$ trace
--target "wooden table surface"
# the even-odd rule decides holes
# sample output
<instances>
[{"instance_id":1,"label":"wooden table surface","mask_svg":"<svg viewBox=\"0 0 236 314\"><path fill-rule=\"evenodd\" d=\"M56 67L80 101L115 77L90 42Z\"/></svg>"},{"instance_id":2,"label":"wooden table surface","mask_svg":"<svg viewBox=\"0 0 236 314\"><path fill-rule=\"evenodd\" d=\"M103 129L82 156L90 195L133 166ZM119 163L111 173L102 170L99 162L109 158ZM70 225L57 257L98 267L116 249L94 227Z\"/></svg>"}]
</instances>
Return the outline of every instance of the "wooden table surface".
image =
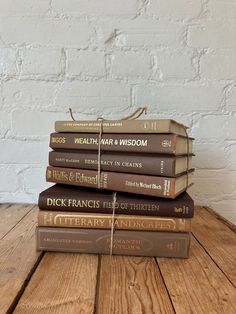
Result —
<instances>
[{"instance_id":1,"label":"wooden table surface","mask_svg":"<svg viewBox=\"0 0 236 314\"><path fill-rule=\"evenodd\" d=\"M197 207L193 221L191 249L190 258L185 260L176 259L89 255L81 254L41 253L35 251L35 229L38 209L36 205L2 204L0 208L1 217L0 224L0 313L20 313L25 314L40 313L44 314L59 313L64 314L73 313L98 313L102 314L111 313L121 314L158 313L209 313L236 313L236 244L235 227L218 216L209 208Z\"/></svg>"}]
</instances>

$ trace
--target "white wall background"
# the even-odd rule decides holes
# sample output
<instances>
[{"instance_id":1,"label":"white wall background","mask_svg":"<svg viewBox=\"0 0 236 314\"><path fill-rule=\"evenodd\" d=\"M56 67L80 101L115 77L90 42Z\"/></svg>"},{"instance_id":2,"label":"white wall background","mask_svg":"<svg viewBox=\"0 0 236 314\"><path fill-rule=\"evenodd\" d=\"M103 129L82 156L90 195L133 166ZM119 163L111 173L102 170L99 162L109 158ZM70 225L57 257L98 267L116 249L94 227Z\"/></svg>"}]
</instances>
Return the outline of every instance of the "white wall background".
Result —
<instances>
[{"instance_id":1,"label":"white wall background","mask_svg":"<svg viewBox=\"0 0 236 314\"><path fill-rule=\"evenodd\" d=\"M167 117L176 119L191 126L191 133L196 139L195 145L196 159L195 187L191 191L197 204L209 205L232 221L236 222L236 41L236 0L0 0L0 202L36 202L38 194L46 185L44 175L47 162L49 134L53 129L55 120L69 118L68 107L72 107L78 119L92 119L102 115L107 118L117 118L130 113L139 106L148 105L149 118Z\"/></svg>"}]
</instances>

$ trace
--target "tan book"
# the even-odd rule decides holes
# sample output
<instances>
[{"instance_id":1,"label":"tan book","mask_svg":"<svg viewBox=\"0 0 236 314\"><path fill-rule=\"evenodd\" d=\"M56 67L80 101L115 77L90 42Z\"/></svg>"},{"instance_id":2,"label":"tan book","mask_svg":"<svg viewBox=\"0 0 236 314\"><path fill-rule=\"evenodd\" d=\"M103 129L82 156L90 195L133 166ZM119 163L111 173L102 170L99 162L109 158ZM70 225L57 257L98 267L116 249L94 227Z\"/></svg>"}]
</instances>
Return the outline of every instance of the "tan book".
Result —
<instances>
[{"instance_id":1,"label":"tan book","mask_svg":"<svg viewBox=\"0 0 236 314\"><path fill-rule=\"evenodd\" d=\"M49 211L42 210L44 211L39 211L38 218L38 226L57 227L61 227L89 229L111 229L112 225L112 215L110 214L89 213L77 212ZM117 230L129 230L152 231L161 231L184 232L190 232L191 228L191 219L186 219L166 217L160 217L125 215L121 215L117 214L119 215L115 215L114 224L114 228Z\"/></svg>"},{"instance_id":2,"label":"tan book","mask_svg":"<svg viewBox=\"0 0 236 314\"><path fill-rule=\"evenodd\" d=\"M177 122L173 120L169 119L156 119L152 120L106 120L102 122L101 121L88 120L82 121L55 121L55 131L58 132L98 133L100 131L101 123L102 123L102 129L103 133L171 133L186 136L185 127Z\"/></svg>"}]
</instances>

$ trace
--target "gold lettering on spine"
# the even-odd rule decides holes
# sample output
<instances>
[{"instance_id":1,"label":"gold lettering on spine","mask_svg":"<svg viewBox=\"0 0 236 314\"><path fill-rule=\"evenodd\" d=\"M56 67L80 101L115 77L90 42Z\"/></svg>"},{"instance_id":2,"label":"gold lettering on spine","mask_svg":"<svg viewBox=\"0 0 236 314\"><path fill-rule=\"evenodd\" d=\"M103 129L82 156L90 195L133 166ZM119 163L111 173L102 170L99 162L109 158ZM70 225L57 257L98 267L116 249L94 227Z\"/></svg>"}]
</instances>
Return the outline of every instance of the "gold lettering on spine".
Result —
<instances>
[{"instance_id":1,"label":"gold lettering on spine","mask_svg":"<svg viewBox=\"0 0 236 314\"><path fill-rule=\"evenodd\" d=\"M66 138L64 137L58 137L52 136L51 139L51 143L62 144L66 143Z\"/></svg>"},{"instance_id":2,"label":"gold lettering on spine","mask_svg":"<svg viewBox=\"0 0 236 314\"><path fill-rule=\"evenodd\" d=\"M164 183L164 189L163 194L167 196L169 196L170 190L170 180L166 180L165 178Z\"/></svg>"},{"instance_id":3,"label":"gold lettering on spine","mask_svg":"<svg viewBox=\"0 0 236 314\"><path fill-rule=\"evenodd\" d=\"M55 214L46 212L43 217L44 226L45 225L53 226L87 228L110 229L112 224L112 219L110 215L105 216L107 217L96 216L92 216L73 214L72 213L66 214L61 213ZM154 218L143 219L119 217L119 214L114 223L116 229L133 230L154 230L177 231L186 231L186 223L185 219L178 219L176 220L172 218L160 218L152 219Z\"/></svg>"}]
</instances>

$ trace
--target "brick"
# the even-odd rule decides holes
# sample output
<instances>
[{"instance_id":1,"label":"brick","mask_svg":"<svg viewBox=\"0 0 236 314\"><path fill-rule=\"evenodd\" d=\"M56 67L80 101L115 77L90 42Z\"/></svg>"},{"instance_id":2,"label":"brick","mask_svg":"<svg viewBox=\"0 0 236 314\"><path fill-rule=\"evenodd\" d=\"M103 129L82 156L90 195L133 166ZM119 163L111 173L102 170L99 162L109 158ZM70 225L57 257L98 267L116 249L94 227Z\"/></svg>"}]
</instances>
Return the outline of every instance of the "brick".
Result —
<instances>
[{"instance_id":1,"label":"brick","mask_svg":"<svg viewBox=\"0 0 236 314\"><path fill-rule=\"evenodd\" d=\"M126 20L122 19L118 20L98 21L96 24L98 36L98 43L102 45L109 46L109 45L129 47L149 47L153 48L164 47L177 47L181 46L182 39L184 28L183 24L179 22L158 21L149 19L138 18L131 20ZM114 30L118 30L120 35L114 38Z\"/></svg>"},{"instance_id":2,"label":"brick","mask_svg":"<svg viewBox=\"0 0 236 314\"><path fill-rule=\"evenodd\" d=\"M236 138L235 126L236 124L236 117L232 116L220 115L208 115L199 119L194 126L192 130L193 131L193 135L195 138L204 139L231 139L235 140Z\"/></svg>"},{"instance_id":3,"label":"brick","mask_svg":"<svg viewBox=\"0 0 236 314\"><path fill-rule=\"evenodd\" d=\"M222 216L223 216L234 224L236 224L235 207L236 209L236 199L225 199L215 202L213 201L212 200L210 204L211 208L212 208Z\"/></svg>"},{"instance_id":4,"label":"brick","mask_svg":"<svg viewBox=\"0 0 236 314\"><path fill-rule=\"evenodd\" d=\"M30 142L29 140L23 141L12 139L8 139L0 140L1 151L0 158L0 164L36 164L43 163L46 165L48 157L48 153L49 147L48 149L49 137L47 142Z\"/></svg>"},{"instance_id":5,"label":"brick","mask_svg":"<svg viewBox=\"0 0 236 314\"><path fill-rule=\"evenodd\" d=\"M130 77L135 77L139 76L143 77L147 77L150 75L151 71L151 59L149 55L147 54L142 53L126 52L117 52L112 55L113 62L112 63L112 74L117 77L123 77L121 76Z\"/></svg>"},{"instance_id":6,"label":"brick","mask_svg":"<svg viewBox=\"0 0 236 314\"><path fill-rule=\"evenodd\" d=\"M16 62L16 53L12 48L8 48L0 47L0 75L15 75L17 71Z\"/></svg>"},{"instance_id":7,"label":"brick","mask_svg":"<svg viewBox=\"0 0 236 314\"><path fill-rule=\"evenodd\" d=\"M33 48L21 50L20 59L21 57L21 74L26 75L58 75L61 73L63 64L62 56L62 52L60 49L44 48Z\"/></svg>"},{"instance_id":8,"label":"brick","mask_svg":"<svg viewBox=\"0 0 236 314\"><path fill-rule=\"evenodd\" d=\"M236 170L236 160L235 155L236 157L236 144L234 144L230 145L227 149L228 153L228 168L231 170Z\"/></svg>"},{"instance_id":9,"label":"brick","mask_svg":"<svg viewBox=\"0 0 236 314\"><path fill-rule=\"evenodd\" d=\"M124 83L116 82L101 81L97 82L85 82L73 81L71 82L64 82L58 90L55 101L57 103L57 107L61 110L68 110L69 107L73 108L74 112L78 111L80 119L88 118L87 114L95 116L90 116L91 119L105 114L105 115L113 113L114 114L118 114L122 111L129 107L130 103L130 89L128 85Z\"/></svg>"},{"instance_id":10,"label":"brick","mask_svg":"<svg viewBox=\"0 0 236 314\"><path fill-rule=\"evenodd\" d=\"M227 80L228 79L235 79L236 77L236 63L235 50L229 50L227 51L223 50L225 51L214 53L216 54L207 54L203 56L202 56L200 65L201 69L201 77L209 79L217 80L223 79Z\"/></svg>"},{"instance_id":11,"label":"brick","mask_svg":"<svg viewBox=\"0 0 236 314\"><path fill-rule=\"evenodd\" d=\"M19 110L15 110L12 114L12 134L18 136L37 136L35 137L44 136L49 137L49 135L54 129L54 122L57 120L64 119L68 116L66 114L50 112L28 111Z\"/></svg>"},{"instance_id":12,"label":"brick","mask_svg":"<svg viewBox=\"0 0 236 314\"><path fill-rule=\"evenodd\" d=\"M15 166L10 165L4 166L1 165L0 168L0 180L1 192L14 192L19 188L19 184L18 175L17 177Z\"/></svg>"},{"instance_id":13,"label":"brick","mask_svg":"<svg viewBox=\"0 0 236 314\"><path fill-rule=\"evenodd\" d=\"M11 126L11 122L10 113L4 111L0 111L0 138L4 137L6 133L10 128Z\"/></svg>"},{"instance_id":14,"label":"brick","mask_svg":"<svg viewBox=\"0 0 236 314\"><path fill-rule=\"evenodd\" d=\"M150 2L148 6L147 7L147 12L151 14L153 14L159 17L180 18L187 18L187 19L191 18L198 17L201 11L201 9L202 5L200 0L164 0L166 1L160 0L150 0Z\"/></svg>"},{"instance_id":15,"label":"brick","mask_svg":"<svg viewBox=\"0 0 236 314\"><path fill-rule=\"evenodd\" d=\"M99 0L99 3L93 0L69 0L71 1L63 0L53 0L52 5L53 11L58 14L73 15L84 15L107 16L134 15L137 13L138 5L138 1L134 0Z\"/></svg>"},{"instance_id":16,"label":"brick","mask_svg":"<svg viewBox=\"0 0 236 314\"><path fill-rule=\"evenodd\" d=\"M178 112L190 112L197 111L195 112L206 111L217 111L220 107L222 96L222 91L223 87L217 84L211 84L207 85L154 85L150 86L146 85L140 86L137 87L137 105L148 104L149 108L153 113L161 111L171 111L175 110Z\"/></svg>"},{"instance_id":17,"label":"brick","mask_svg":"<svg viewBox=\"0 0 236 314\"><path fill-rule=\"evenodd\" d=\"M211 17L221 19L235 19L236 17L236 4L234 0L220 1L222 0L210 0L208 5L209 7L209 13Z\"/></svg>"},{"instance_id":18,"label":"brick","mask_svg":"<svg viewBox=\"0 0 236 314\"><path fill-rule=\"evenodd\" d=\"M19 0L1 0L1 5L0 16L15 16L13 17L20 16L29 16L42 15L46 13L50 6L50 0L39 0L41 1L35 0L23 0L25 1Z\"/></svg>"},{"instance_id":19,"label":"brick","mask_svg":"<svg viewBox=\"0 0 236 314\"><path fill-rule=\"evenodd\" d=\"M227 105L227 109L231 111L236 111L236 86L233 86L230 90L227 95L226 103Z\"/></svg>"},{"instance_id":20,"label":"brick","mask_svg":"<svg viewBox=\"0 0 236 314\"><path fill-rule=\"evenodd\" d=\"M236 181L235 176L229 174L225 176L225 172L217 172L204 169L205 170L201 170L195 171L194 178L194 185L192 191L193 195L201 195L199 196L203 199L209 198L207 199L215 199L217 195L218 196L230 194L234 193Z\"/></svg>"},{"instance_id":21,"label":"brick","mask_svg":"<svg viewBox=\"0 0 236 314\"><path fill-rule=\"evenodd\" d=\"M27 204L33 203L37 203L38 196L35 193L34 195L25 193L23 190L18 190L15 192L0 192L0 202L3 203L12 203L14 198L14 203L29 203Z\"/></svg>"},{"instance_id":22,"label":"brick","mask_svg":"<svg viewBox=\"0 0 236 314\"><path fill-rule=\"evenodd\" d=\"M178 52L166 51L160 51L162 52L157 52L158 64L160 68L161 75L164 80L167 79L190 79L195 77L196 75L194 68L191 61L192 55L191 53L182 51Z\"/></svg>"},{"instance_id":23,"label":"brick","mask_svg":"<svg viewBox=\"0 0 236 314\"><path fill-rule=\"evenodd\" d=\"M10 81L4 82L2 89L2 93L6 107L15 107L13 106L22 107L26 107L31 108L33 105L35 109L45 107L50 108L53 106L55 93L60 83L50 82L39 81L25 80L12 80Z\"/></svg>"},{"instance_id":24,"label":"brick","mask_svg":"<svg viewBox=\"0 0 236 314\"><path fill-rule=\"evenodd\" d=\"M94 35L91 28L87 22L73 19L43 18L33 17L35 18L26 17L18 18L0 18L0 27L2 40L6 43L11 44L33 44L50 45L64 47L77 47L80 45L86 45L92 35Z\"/></svg>"},{"instance_id":25,"label":"brick","mask_svg":"<svg viewBox=\"0 0 236 314\"><path fill-rule=\"evenodd\" d=\"M218 144L220 143L197 143L195 140L193 149L196 156L197 157L193 157L193 165L195 168L202 169L223 169L227 167L228 163L228 157L225 151L225 145L224 143Z\"/></svg>"},{"instance_id":26,"label":"brick","mask_svg":"<svg viewBox=\"0 0 236 314\"><path fill-rule=\"evenodd\" d=\"M79 51L74 49L70 49L67 53L68 57L68 62L67 73L70 75L82 75L80 74L91 76L101 76L105 75L106 71L105 70L105 62L104 53L97 52L93 51Z\"/></svg>"},{"instance_id":27,"label":"brick","mask_svg":"<svg viewBox=\"0 0 236 314\"><path fill-rule=\"evenodd\" d=\"M214 21L202 22L201 24L189 26L188 36L188 40L189 46L193 47L202 48L236 48L236 20L232 20L230 21Z\"/></svg>"},{"instance_id":28,"label":"brick","mask_svg":"<svg viewBox=\"0 0 236 314\"><path fill-rule=\"evenodd\" d=\"M33 167L25 170L23 174L23 179L24 189L26 193L30 193L38 195L40 192L49 187L49 183L45 182L45 179L46 167Z\"/></svg>"}]
</instances>

